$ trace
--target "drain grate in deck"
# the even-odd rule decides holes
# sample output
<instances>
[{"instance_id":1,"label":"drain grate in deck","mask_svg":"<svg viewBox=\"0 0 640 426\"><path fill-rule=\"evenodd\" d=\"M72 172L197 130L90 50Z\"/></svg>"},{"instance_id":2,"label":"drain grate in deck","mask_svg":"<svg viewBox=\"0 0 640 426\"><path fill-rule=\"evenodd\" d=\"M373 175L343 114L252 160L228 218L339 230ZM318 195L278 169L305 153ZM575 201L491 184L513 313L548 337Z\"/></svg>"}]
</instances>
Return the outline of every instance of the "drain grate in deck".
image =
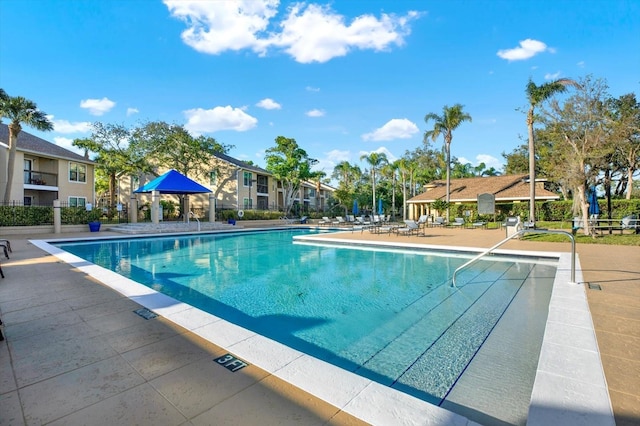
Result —
<instances>
[{"instance_id":1,"label":"drain grate in deck","mask_svg":"<svg viewBox=\"0 0 640 426\"><path fill-rule=\"evenodd\" d=\"M152 319L157 317L158 315L152 311L146 308L140 308L142 309L134 310L133 312L147 320Z\"/></svg>"},{"instance_id":2,"label":"drain grate in deck","mask_svg":"<svg viewBox=\"0 0 640 426\"><path fill-rule=\"evenodd\" d=\"M594 290L602 290L601 286L599 284L593 283L588 283L588 288Z\"/></svg>"}]
</instances>

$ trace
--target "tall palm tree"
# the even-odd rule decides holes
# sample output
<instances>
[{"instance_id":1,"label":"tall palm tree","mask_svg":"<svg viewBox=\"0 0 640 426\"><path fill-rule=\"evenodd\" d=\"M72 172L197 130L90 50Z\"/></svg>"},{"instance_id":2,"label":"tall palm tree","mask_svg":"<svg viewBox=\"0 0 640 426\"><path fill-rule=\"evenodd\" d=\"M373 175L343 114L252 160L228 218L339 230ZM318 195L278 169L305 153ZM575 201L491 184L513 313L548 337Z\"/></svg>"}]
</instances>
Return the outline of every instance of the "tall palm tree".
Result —
<instances>
[{"instance_id":1,"label":"tall palm tree","mask_svg":"<svg viewBox=\"0 0 640 426\"><path fill-rule=\"evenodd\" d=\"M535 180L536 176L535 165L535 152L534 127L535 108L556 94L566 91L567 86L579 87L578 83L571 79L565 78L545 83L539 86L529 79L526 89L526 93L529 104L529 108L527 114L528 140L529 160L530 196L529 217L529 222L535 222Z\"/></svg>"},{"instance_id":2,"label":"tall palm tree","mask_svg":"<svg viewBox=\"0 0 640 426\"><path fill-rule=\"evenodd\" d=\"M463 105L456 104L451 107L444 105L442 115L438 115L434 113L430 113L425 116L425 122L434 121L432 130L425 131L424 140L430 138L434 141L442 134L445 142L446 162L446 201L448 206L450 199L450 170L451 166L450 155L450 147L452 139L452 132L459 127L463 122L467 121L472 122L471 116L463 111ZM449 219L449 209L447 206L447 222Z\"/></svg>"},{"instance_id":3,"label":"tall palm tree","mask_svg":"<svg viewBox=\"0 0 640 426\"><path fill-rule=\"evenodd\" d=\"M13 179L18 136L22 129L22 124L29 126L41 131L49 131L53 130L53 125L49 120L44 112L37 109L37 105L32 101L20 96L16 97L8 96L3 90L0 99L0 118L7 118L11 121L8 125L9 133L9 152L7 168L7 178L6 187L4 195L4 204L8 204L11 200L11 191L13 183Z\"/></svg>"},{"instance_id":4,"label":"tall palm tree","mask_svg":"<svg viewBox=\"0 0 640 426\"><path fill-rule=\"evenodd\" d=\"M399 168L399 164L397 160L396 162L389 163L383 167L382 171L386 176L391 178L392 184L392 204L391 202L392 209L392 213L395 220L395 204L396 206L395 198L396 190L397 176Z\"/></svg>"},{"instance_id":5,"label":"tall palm tree","mask_svg":"<svg viewBox=\"0 0 640 426\"><path fill-rule=\"evenodd\" d=\"M364 160L371 166L372 186L373 199L372 204L372 211L375 211L376 205L376 171L382 166L388 163L388 160L385 153L371 152L369 155L365 154L361 155L360 160Z\"/></svg>"}]
</instances>

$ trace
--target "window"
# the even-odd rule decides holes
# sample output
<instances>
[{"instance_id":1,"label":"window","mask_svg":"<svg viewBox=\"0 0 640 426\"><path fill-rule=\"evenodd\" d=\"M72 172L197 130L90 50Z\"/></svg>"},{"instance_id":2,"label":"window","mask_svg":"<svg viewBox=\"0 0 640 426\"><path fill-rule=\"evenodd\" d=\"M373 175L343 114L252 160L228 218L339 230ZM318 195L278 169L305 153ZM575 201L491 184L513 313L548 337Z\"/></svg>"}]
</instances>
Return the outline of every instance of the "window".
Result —
<instances>
[{"instance_id":1,"label":"window","mask_svg":"<svg viewBox=\"0 0 640 426\"><path fill-rule=\"evenodd\" d=\"M71 162L69 165L69 181L74 182L79 182L86 183L86 165Z\"/></svg>"},{"instance_id":2,"label":"window","mask_svg":"<svg viewBox=\"0 0 640 426\"><path fill-rule=\"evenodd\" d=\"M245 172L243 173L244 185L246 187L251 186L252 174L251 172Z\"/></svg>"},{"instance_id":3,"label":"window","mask_svg":"<svg viewBox=\"0 0 640 426\"><path fill-rule=\"evenodd\" d=\"M247 198L243 198L243 208L246 209L251 209L253 208L252 203L252 199Z\"/></svg>"},{"instance_id":4,"label":"window","mask_svg":"<svg viewBox=\"0 0 640 426\"><path fill-rule=\"evenodd\" d=\"M316 190L314 189L309 189L309 198L315 198L316 196Z\"/></svg>"},{"instance_id":5,"label":"window","mask_svg":"<svg viewBox=\"0 0 640 426\"><path fill-rule=\"evenodd\" d=\"M32 160L28 159L24 159L24 183L27 184L33 183L31 181L32 164Z\"/></svg>"},{"instance_id":6,"label":"window","mask_svg":"<svg viewBox=\"0 0 640 426\"><path fill-rule=\"evenodd\" d=\"M86 203L86 197L69 197L69 207L85 207Z\"/></svg>"},{"instance_id":7,"label":"window","mask_svg":"<svg viewBox=\"0 0 640 426\"><path fill-rule=\"evenodd\" d=\"M217 178L217 174L215 170L209 173L209 175L210 183L209 181L210 186L214 186L216 183Z\"/></svg>"}]
</instances>

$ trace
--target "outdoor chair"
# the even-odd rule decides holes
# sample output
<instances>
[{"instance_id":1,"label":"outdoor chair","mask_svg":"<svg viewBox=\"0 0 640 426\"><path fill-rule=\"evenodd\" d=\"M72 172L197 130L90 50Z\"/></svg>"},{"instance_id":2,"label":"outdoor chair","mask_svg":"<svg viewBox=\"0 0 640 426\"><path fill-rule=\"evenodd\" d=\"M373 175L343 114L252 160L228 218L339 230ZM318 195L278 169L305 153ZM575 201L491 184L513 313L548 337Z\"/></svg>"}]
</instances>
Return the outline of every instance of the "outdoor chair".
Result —
<instances>
[{"instance_id":1,"label":"outdoor chair","mask_svg":"<svg viewBox=\"0 0 640 426\"><path fill-rule=\"evenodd\" d=\"M402 234L409 235L417 234L418 233L420 229L419 225L415 221L411 220L404 220L405 226L403 227L397 228L394 230L398 235Z\"/></svg>"},{"instance_id":2,"label":"outdoor chair","mask_svg":"<svg viewBox=\"0 0 640 426\"><path fill-rule=\"evenodd\" d=\"M331 223L332 222L330 218L325 216L320 220L319 220L318 224L321 225L327 225Z\"/></svg>"},{"instance_id":3,"label":"outdoor chair","mask_svg":"<svg viewBox=\"0 0 640 426\"><path fill-rule=\"evenodd\" d=\"M455 221L450 224L453 226L464 227L465 223L465 222L464 218L458 217L457 217L453 220Z\"/></svg>"},{"instance_id":4,"label":"outdoor chair","mask_svg":"<svg viewBox=\"0 0 640 426\"><path fill-rule=\"evenodd\" d=\"M426 227L428 222L428 215L421 215L418 220L417 222L420 227Z\"/></svg>"},{"instance_id":5,"label":"outdoor chair","mask_svg":"<svg viewBox=\"0 0 640 426\"><path fill-rule=\"evenodd\" d=\"M445 224L445 219L442 217L437 217L434 219L433 226L436 227L443 227Z\"/></svg>"},{"instance_id":6,"label":"outdoor chair","mask_svg":"<svg viewBox=\"0 0 640 426\"><path fill-rule=\"evenodd\" d=\"M8 253L12 252L11 247L9 240L5 239L0 239L0 246L2 246L4 253L5 257L8 259L9 259L9 255Z\"/></svg>"},{"instance_id":7,"label":"outdoor chair","mask_svg":"<svg viewBox=\"0 0 640 426\"><path fill-rule=\"evenodd\" d=\"M628 229L635 230L635 233L638 234L640 233L640 220L639 220L637 215L633 214L630 215L625 217L621 220L620 225L623 230Z\"/></svg>"}]
</instances>

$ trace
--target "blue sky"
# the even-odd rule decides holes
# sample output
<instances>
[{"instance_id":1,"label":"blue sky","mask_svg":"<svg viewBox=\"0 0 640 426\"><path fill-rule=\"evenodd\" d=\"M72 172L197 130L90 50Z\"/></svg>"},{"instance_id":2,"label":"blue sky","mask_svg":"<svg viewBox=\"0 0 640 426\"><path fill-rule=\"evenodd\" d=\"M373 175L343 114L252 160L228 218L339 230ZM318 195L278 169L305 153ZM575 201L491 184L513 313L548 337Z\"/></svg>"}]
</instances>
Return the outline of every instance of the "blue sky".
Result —
<instances>
[{"instance_id":1,"label":"blue sky","mask_svg":"<svg viewBox=\"0 0 640 426\"><path fill-rule=\"evenodd\" d=\"M607 79L613 97L640 90L640 1L555 0L427 1L377 0L318 2L294 2L273 0L213 1L138 0L134 1L2 0L0 4L0 85L9 95L28 97L50 116L56 130L43 134L25 127L27 131L68 148L73 139L89 136L92 121L132 126L158 120L184 125L195 135L208 135L233 147L228 154L264 167L264 150L273 146L277 135L294 138L329 176L341 160L361 165L360 156L374 151L385 152L391 161L422 145L426 113L441 113L443 106L461 103L473 119L454 132L452 155L475 166L481 161L500 170L503 164L502 152L510 152L522 143L526 132L525 115L518 110L526 107L525 85L530 77L538 84L560 77L580 78L589 74ZM433 145L440 149L442 139Z\"/></svg>"}]
</instances>

